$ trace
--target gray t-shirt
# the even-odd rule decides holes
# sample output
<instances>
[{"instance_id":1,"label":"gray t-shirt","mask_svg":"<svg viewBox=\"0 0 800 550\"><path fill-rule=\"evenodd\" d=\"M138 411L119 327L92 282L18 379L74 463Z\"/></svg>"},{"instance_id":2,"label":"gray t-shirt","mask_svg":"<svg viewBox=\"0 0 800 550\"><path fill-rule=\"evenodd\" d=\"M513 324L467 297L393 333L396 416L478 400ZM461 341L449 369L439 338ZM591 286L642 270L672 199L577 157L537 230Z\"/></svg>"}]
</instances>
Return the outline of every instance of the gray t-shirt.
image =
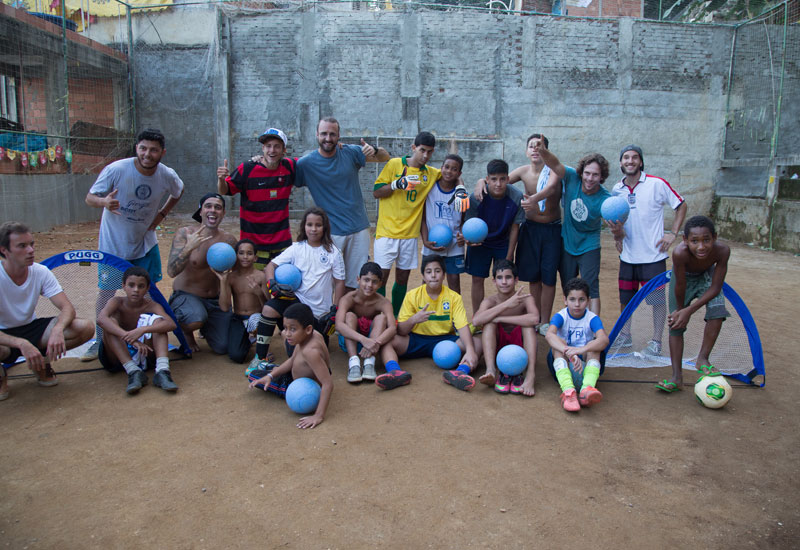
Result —
<instances>
[{"instance_id":1,"label":"gray t-shirt","mask_svg":"<svg viewBox=\"0 0 800 550\"><path fill-rule=\"evenodd\" d=\"M110 253L127 260L142 258L157 242L156 232L147 230L154 219L164 194L168 192L173 198L179 198L185 186L174 170L162 164L158 165L155 173L151 176L142 175L136 168L133 157L114 162L105 167L89 191L92 194L104 197L117 188L118 192L115 198L121 203L117 215L104 208L101 220L98 247L100 251Z\"/></svg>"},{"instance_id":2,"label":"gray t-shirt","mask_svg":"<svg viewBox=\"0 0 800 550\"><path fill-rule=\"evenodd\" d=\"M315 204L326 211L331 223L331 232L335 235L350 235L369 227L369 221L359 182L359 170L367 163L360 146L346 145L330 158L325 158L317 150L298 159L295 185L299 187L307 186Z\"/></svg>"}]
</instances>

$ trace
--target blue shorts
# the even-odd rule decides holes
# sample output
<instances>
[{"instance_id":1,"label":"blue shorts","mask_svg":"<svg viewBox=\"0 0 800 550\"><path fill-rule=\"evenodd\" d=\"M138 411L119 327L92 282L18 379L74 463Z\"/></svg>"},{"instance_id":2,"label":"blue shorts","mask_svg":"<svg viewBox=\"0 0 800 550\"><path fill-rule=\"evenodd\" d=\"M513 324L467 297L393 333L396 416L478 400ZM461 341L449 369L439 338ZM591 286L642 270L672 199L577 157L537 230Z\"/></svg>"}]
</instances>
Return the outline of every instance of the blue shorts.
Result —
<instances>
[{"instance_id":1,"label":"blue shorts","mask_svg":"<svg viewBox=\"0 0 800 550\"><path fill-rule=\"evenodd\" d=\"M445 270L447 274L461 274L465 272L465 258L463 254L459 255L445 257Z\"/></svg>"},{"instance_id":2,"label":"blue shorts","mask_svg":"<svg viewBox=\"0 0 800 550\"><path fill-rule=\"evenodd\" d=\"M472 276L486 278L490 277L492 263L506 258L508 251L508 244L500 249L494 249L483 246L472 246L468 247L466 255L466 264L465 269L466 273Z\"/></svg>"},{"instance_id":3,"label":"blue shorts","mask_svg":"<svg viewBox=\"0 0 800 550\"><path fill-rule=\"evenodd\" d=\"M561 234L562 226L560 220L549 223L540 223L527 220L520 226L519 240L516 252L516 265L518 266L519 280L532 283L541 282L548 286L555 286L563 246Z\"/></svg>"},{"instance_id":4,"label":"blue shorts","mask_svg":"<svg viewBox=\"0 0 800 550\"><path fill-rule=\"evenodd\" d=\"M151 283L157 283L163 279L160 252L157 243L147 253L144 257L127 261L136 266L142 267L146 269L151 279ZM99 288L105 290L114 290L122 288L121 273L118 280L115 276L117 269L103 264L98 264L98 270Z\"/></svg>"},{"instance_id":5,"label":"blue shorts","mask_svg":"<svg viewBox=\"0 0 800 550\"><path fill-rule=\"evenodd\" d=\"M455 342L459 339L459 335L453 334L439 335L433 336L416 334L412 332L409 336L409 340L406 352L399 357L407 359L426 357L432 357L433 350L437 343L447 340Z\"/></svg>"}]
</instances>

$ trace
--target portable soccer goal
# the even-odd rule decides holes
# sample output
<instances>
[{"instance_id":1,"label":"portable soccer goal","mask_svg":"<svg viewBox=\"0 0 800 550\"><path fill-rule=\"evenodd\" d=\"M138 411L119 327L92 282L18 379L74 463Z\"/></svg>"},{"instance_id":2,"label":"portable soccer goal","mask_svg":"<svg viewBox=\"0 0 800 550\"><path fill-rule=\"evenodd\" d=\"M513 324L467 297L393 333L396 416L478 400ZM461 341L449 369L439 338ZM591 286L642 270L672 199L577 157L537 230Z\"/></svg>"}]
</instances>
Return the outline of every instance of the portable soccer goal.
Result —
<instances>
[{"instance_id":1,"label":"portable soccer goal","mask_svg":"<svg viewBox=\"0 0 800 550\"><path fill-rule=\"evenodd\" d=\"M53 255L40 263L54 273L76 311L77 318L96 320L96 304L98 296L98 284L102 278L103 289L117 289L117 294L122 287L122 276L125 270L133 265L129 262L114 255L95 250L73 250ZM155 283L151 282L148 294L155 302L159 303L176 323L176 328L173 332L179 344L176 350L190 357L191 351L187 341L167 301L157 287ZM58 315L58 310L49 300L40 299L36 309L36 317L41 317ZM71 350L74 354L77 350Z\"/></svg>"},{"instance_id":2,"label":"portable soccer goal","mask_svg":"<svg viewBox=\"0 0 800 550\"><path fill-rule=\"evenodd\" d=\"M669 366L671 362L669 348L669 328L667 324L669 282L673 272L667 271L653 278L637 292L621 314L609 335L610 343L606 350L606 367L626 367L641 368ZM749 384L765 386L765 371L762 346L757 327L753 318L741 297L725 282L722 290L730 316L723 323L709 360L723 374ZM684 352L682 360L684 368L697 370L695 362L702 342L704 327L704 308L700 308L691 318L684 335ZM653 340L661 346L649 345ZM619 338L621 334L632 336Z\"/></svg>"}]
</instances>

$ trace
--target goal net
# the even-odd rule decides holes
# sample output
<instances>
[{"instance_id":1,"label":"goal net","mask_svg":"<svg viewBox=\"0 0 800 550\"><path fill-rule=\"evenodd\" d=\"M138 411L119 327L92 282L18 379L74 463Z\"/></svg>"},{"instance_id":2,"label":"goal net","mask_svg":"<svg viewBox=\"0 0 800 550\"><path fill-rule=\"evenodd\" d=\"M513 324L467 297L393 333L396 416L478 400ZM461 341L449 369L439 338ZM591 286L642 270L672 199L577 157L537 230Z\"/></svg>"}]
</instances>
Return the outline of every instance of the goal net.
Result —
<instances>
[{"instance_id":1,"label":"goal net","mask_svg":"<svg viewBox=\"0 0 800 550\"><path fill-rule=\"evenodd\" d=\"M672 272L668 271L655 277L639 290L628 304L615 324L609 336L610 342L607 351L605 367L629 367L638 368L671 366L669 347L669 328L667 324L669 283ZM722 290L730 316L724 321L718 338L709 359L720 372L744 382L764 386L765 376L762 346L756 324L741 297L725 282ZM695 362L703 339L705 309L701 308L691 318L684 335L683 368L697 370Z\"/></svg>"}]
</instances>

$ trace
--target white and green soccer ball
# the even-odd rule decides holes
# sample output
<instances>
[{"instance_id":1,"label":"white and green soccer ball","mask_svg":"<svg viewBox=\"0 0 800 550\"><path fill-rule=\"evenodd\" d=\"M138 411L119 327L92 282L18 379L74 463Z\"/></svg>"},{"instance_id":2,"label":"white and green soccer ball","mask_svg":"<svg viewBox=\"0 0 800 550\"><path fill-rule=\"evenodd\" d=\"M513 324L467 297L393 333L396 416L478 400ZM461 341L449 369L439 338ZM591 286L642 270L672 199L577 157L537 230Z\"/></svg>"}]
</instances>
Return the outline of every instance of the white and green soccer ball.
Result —
<instances>
[{"instance_id":1,"label":"white and green soccer ball","mask_svg":"<svg viewBox=\"0 0 800 550\"><path fill-rule=\"evenodd\" d=\"M723 376L701 376L698 380L694 387L694 393L699 403L708 408L714 409L723 407L731 399L733 391L731 386Z\"/></svg>"}]
</instances>

